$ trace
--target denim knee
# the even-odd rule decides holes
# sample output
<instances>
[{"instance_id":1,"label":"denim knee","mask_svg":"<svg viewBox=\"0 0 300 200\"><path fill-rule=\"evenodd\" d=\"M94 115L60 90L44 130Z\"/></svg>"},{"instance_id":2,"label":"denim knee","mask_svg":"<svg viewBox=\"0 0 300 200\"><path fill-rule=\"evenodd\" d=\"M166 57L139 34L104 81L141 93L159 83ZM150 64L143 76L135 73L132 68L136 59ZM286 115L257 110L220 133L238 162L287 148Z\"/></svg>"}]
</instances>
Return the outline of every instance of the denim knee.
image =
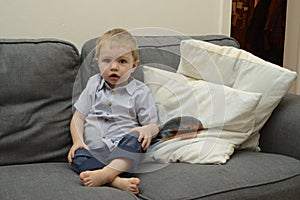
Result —
<instances>
[{"instance_id":1,"label":"denim knee","mask_svg":"<svg viewBox=\"0 0 300 200\"><path fill-rule=\"evenodd\" d=\"M139 132L133 132L129 133L122 138L118 145L118 149L119 148L126 151L133 153L142 153L146 152L142 149L142 142L138 142Z\"/></svg>"},{"instance_id":2,"label":"denim knee","mask_svg":"<svg viewBox=\"0 0 300 200\"><path fill-rule=\"evenodd\" d=\"M94 157L88 150L82 148L75 150L75 153L74 157L72 161L72 165L71 166L74 171L79 174L80 173L84 171L91 170L102 169L105 165Z\"/></svg>"}]
</instances>

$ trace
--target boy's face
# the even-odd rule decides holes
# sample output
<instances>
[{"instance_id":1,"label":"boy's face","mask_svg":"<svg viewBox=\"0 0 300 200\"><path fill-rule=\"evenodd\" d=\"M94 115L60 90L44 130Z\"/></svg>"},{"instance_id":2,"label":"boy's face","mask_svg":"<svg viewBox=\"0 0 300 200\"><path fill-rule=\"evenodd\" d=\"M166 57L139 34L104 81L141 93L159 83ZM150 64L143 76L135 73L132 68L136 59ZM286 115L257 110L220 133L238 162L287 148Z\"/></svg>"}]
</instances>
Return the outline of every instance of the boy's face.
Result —
<instances>
[{"instance_id":1,"label":"boy's face","mask_svg":"<svg viewBox=\"0 0 300 200\"><path fill-rule=\"evenodd\" d=\"M127 47L124 45L113 45L108 42L103 44L100 49L100 55L99 53L98 63L99 69L102 76L111 87L114 88L117 86L123 86L127 84L131 73L132 73L137 66L139 61L138 60L134 60L131 49Z\"/></svg>"}]
</instances>

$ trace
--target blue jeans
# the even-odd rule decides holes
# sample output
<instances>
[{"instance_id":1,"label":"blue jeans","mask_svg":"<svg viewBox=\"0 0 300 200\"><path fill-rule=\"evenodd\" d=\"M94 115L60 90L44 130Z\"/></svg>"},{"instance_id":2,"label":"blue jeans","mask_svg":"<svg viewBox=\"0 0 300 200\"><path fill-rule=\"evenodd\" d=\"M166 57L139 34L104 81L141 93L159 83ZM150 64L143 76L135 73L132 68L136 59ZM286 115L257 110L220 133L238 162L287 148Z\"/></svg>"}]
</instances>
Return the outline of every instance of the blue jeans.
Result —
<instances>
[{"instance_id":1,"label":"blue jeans","mask_svg":"<svg viewBox=\"0 0 300 200\"><path fill-rule=\"evenodd\" d=\"M107 165L113 160L119 158L123 158L131 160L133 168L137 167L140 161L141 155L144 151L141 146L141 142L137 141L139 134L138 132L129 133L122 138L115 149L111 152L107 149L103 148L99 149L94 149L90 151L82 148L76 150L72 163L72 169L79 174L84 171L91 170L101 169Z\"/></svg>"}]
</instances>

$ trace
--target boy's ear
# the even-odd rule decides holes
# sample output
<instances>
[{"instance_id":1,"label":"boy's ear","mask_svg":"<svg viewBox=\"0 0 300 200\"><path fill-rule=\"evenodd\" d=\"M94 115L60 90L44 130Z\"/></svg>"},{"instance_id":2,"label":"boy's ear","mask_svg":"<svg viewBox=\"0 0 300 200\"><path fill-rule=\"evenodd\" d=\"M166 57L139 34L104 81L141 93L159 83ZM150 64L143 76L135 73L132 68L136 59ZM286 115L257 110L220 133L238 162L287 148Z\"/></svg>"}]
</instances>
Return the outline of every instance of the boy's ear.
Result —
<instances>
[{"instance_id":1,"label":"boy's ear","mask_svg":"<svg viewBox=\"0 0 300 200\"><path fill-rule=\"evenodd\" d=\"M133 65L133 69L135 69L139 64L139 60L136 60Z\"/></svg>"}]
</instances>

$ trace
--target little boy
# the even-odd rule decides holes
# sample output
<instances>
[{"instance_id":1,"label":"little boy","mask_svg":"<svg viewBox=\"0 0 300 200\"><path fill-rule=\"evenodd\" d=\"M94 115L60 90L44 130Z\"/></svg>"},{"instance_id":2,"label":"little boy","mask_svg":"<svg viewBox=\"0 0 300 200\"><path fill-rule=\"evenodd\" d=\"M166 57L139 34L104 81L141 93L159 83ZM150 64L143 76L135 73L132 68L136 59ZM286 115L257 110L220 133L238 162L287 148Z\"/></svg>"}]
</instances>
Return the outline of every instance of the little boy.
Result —
<instances>
[{"instance_id":1,"label":"little boy","mask_svg":"<svg viewBox=\"0 0 300 200\"><path fill-rule=\"evenodd\" d=\"M76 109L71 121L70 127L73 144L68 155L68 160L74 171L80 174L80 178L85 186L98 186L107 185L137 194L139 193L138 187L140 183L140 179L133 177L126 178L118 176L136 167L139 162L140 154L146 151L150 144L153 137L158 134L158 127L156 123L158 119L155 104L150 90L146 85L130 76L139 63L138 56L138 46L134 37L127 31L123 29L114 29L107 32L97 40L95 58L98 64L100 73L93 76L89 79L87 85L74 105Z\"/></svg>"}]
</instances>

